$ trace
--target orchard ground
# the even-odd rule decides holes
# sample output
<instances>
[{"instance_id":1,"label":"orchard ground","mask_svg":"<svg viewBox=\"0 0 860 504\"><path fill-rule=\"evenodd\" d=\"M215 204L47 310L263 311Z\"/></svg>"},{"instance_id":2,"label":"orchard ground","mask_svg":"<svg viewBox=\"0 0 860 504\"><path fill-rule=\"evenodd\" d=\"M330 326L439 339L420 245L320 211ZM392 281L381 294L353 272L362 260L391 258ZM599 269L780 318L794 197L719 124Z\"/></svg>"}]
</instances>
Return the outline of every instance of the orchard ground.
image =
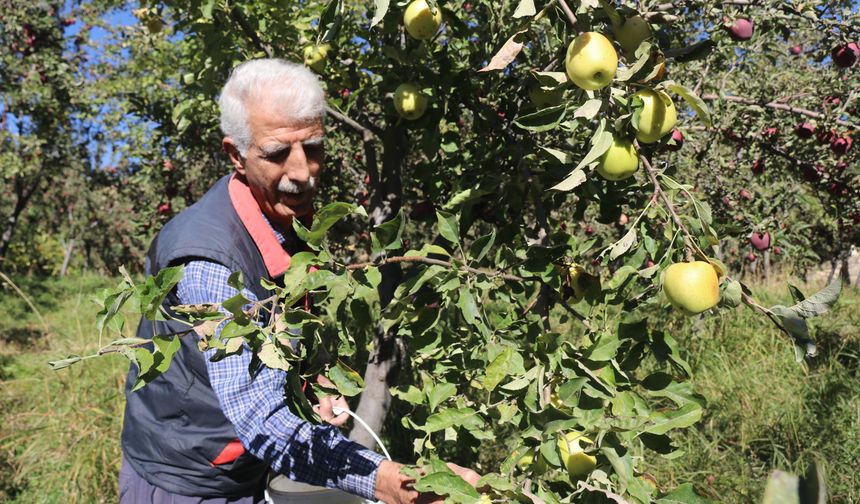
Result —
<instances>
[{"instance_id":1,"label":"orchard ground","mask_svg":"<svg viewBox=\"0 0 860 504\"><path fill-rule=\"evenodd\" d=\"M670 462L654 454L645 467L663 490L692 481L699 493L718 502L746 503L760 500L767 474L774 468L799 473L815 458L824 464L832 504L860 503L860 417L857 404L860 397L860 290L847 288L829 316L812 322L820 353L806 369L794 362L791 344L764 319L743 308L719 311L715 316L665 319L665 328L679 340L694 371L692 386L707 400L706 415L696 426L677 438L677 444L686 454ZM99 289L116 284L115 279L91 275L61 279L24 277L13 279L44 315L45 325L8 285L0 291L0 309L8 315L0 321L0 501L14 503L64 502L75 503L116 502L116 481L120 460L119 439L124 403L123 384L128 361L120 357L94 359L60 372L49 371L46 362L60 355L90 353L99 343L93 326L97 309L90 300ZM774 275L769 283L753 283L756 295L768 303L789 303L784 276ZM481 465L495 468L508 451L501 438L483 454ZM397 439L386 433L387 444L396 448L395 456L406 461L411 455L411 440ZM806 294L822 285L799 284Z\"/></svg>"}]
</instances>

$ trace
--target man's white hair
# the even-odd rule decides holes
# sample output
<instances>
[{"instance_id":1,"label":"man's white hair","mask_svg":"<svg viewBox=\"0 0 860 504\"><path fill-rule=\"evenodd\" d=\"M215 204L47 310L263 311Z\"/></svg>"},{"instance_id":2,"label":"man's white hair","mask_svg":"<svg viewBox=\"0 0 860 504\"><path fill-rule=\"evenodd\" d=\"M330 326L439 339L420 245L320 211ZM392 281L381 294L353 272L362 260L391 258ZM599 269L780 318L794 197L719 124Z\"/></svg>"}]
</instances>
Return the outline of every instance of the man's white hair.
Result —
<instances>
[{"instance_id":1,"label":"man's white hair","mask_svg":"<svg viewBox=\"0 0 860 504\"><path fill-rule=\"evenodd\" d=\"M298 125L323 120L325 115L325 96L317 76L305 66L280 59L271 58L247 61L234 68L228 80L222 89L219 100L221 129L224 135L233 139L237 146L240 154L245 157L252 141L252 135L248 121L247 105L253 100L259 98L265 93L270 102L265 105L278 108L289 123Z\"/></svg>"}]
</instances>

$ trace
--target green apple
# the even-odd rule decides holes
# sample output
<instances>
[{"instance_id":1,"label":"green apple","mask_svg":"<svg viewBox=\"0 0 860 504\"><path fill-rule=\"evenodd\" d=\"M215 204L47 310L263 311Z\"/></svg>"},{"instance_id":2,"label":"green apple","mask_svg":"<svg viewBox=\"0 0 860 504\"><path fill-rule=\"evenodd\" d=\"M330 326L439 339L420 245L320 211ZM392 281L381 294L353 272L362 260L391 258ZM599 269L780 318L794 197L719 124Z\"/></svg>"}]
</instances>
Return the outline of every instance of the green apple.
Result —
<instances>
[{"instance_id":1,"label":"green apple","mask_svg":"<svg viewBox=\"0 0 860 504\"><path fill-rule=\"evenodd\" d=\"M638 120L636 138L643 143L653 143L671 132L677 121L677 113L674 104L669 95L662 91L657 91L650 89L644 89L633 95L642 100L643 105Z\"/></svg>"},{"instance_id":2,"label":"green apple","mask_svg":"<svg viewBox=\"0 0 860 504\"><path fill-rule=\"evenodd\" d=\"M580 443L593 444L593 441L579 432L575 431L571 431L564 435L559 437L557 443L563 465L567 470L572 479L576 479L586 475L595 469L597 462L596 457L585 453Z\"/></svg>"},{"instance_id":3,"label":"green apple","mask_svg":"<svg viewBox=\"0 0 860 504\"><path fill-rule=\"evenodd\" d=\"M407 32L414 38L420 40L431 39L438 31L441 25L442 15L440 6L437 1L436 10L436 15L432 14L426 0L414 0L408 6L404 13L404 24Z\"/></svg>"},{"instance_id":4,"label":"green apple","mask_svg":"<svg viewBox=\"0 0 860 504\"><path fill-rule=\"evenodd\" d=\"M639 15L636 15L625 19L621 24L613 24L613 31L617 40L626 54L628 58L632 57L640 44L651 36L651 29L649 23Z\"/></svg>"},{"instance_id":5,"label":"green apple","mask_svg":"<svg viewBox=\"0 0 860 504\"><path fill-rule=\"evenodd\" d=\"M663 278L663 289L668 299L672 305L689 315L698 314L715 306L720 301L719 282L717 272L711 263L702 261L679 263L672 264L665 270Z\"/></svg>"},{"instance_id":6,"label":"green apple","mask_svg":"<svg viewBox=\"0 0 860 504\"><path fill-rule=\"evenodd\" d=\"M565 65L567 75L574 84L582 89L589 90L596 90L604 88L611 83L615 76L618 64L617 54L612 44L606 36L596 32L585 32L576 37L569 46L566 54Z\"/></svg>"},{"instance_id":7,"label":"green apple","mask_svg":"<svg viewBox=\"0 0 860 504\"><path fill-rule=\"evenodd\" d=\"M429 100L427 96L413 83L404 83L396 88L394 96L394 106L398 113L407 120L415 120L421 117L425 113Z\"/></svg>"},{"instance_id":8,"label":"green apple","mask_svg":"<svg viewBox=\"0 0 860 504\"><path fill-rule=\"evenodd\" d=\"M303 52L304 64L318 73L322 73L326 65L326 58L330 47L327 43L322 45L311 45L304 48Z\"/></svg>"},{"instance_id":9,"label":"green apple","mask_svg":"<svg viewBox=\"0 0 860 504\"><path fill-rule=\"evenodd\" d=\"M630 140L621 136L613 135L612 143L609 148L599 159L596 170L603 178L614 181L626 179L633 175L637 170L639 166L639 159L637 151Z\"/></svg>"}]
</instances>

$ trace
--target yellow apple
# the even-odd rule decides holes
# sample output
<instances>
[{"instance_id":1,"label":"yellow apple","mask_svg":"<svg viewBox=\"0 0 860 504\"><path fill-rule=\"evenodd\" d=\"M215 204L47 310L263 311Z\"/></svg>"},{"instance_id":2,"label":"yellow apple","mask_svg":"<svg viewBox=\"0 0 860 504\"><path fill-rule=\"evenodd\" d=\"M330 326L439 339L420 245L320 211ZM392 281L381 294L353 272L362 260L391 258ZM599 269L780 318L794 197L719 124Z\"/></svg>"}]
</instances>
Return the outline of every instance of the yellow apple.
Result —
<instances>
[{"instance_id":1,"label":"yellow apple","mask_svg":"<svg viewBox=\"0 0 860 504\"><path fill-rule=\"evenodd\" d=\"M636 50L642 42L651 36L651 29L649 23L639 15L635 15L626 19L620 24L613 24L613 31L617 40L626 54L628 58L634 55Z\"/></svg>"},{"instance_id":2,"label":"yellow apple","mask_svg":"<svg viewBox=\"0 0 860 504\"><path fill-rule=\"evenodd\" d=\"M597 462L596 457L585 453L580 443L593 444L593 441L576 430L559 437L557 443L563 465L567 470L571 478L575 479L586 475L595 469Z\"/></svg>"},{"instance_id":3,"label":"yellow apple","mask_svg":"<svg viewBox=\"0 0 860 504\"><path fill-rule=\"evenodd\" d=\"M616 73L618 62L617 54L612 44L606 36L596 32L585 32L576 37L568 47L565 63L566 72L571 81L577 86L586 90L596 90L604 88L611 83Z\"/></svg>"},{"instance_id":4,"label":"yellow apple","mask_svg":"<svg viewBox=\"0 0 860 504\"><path fill-rule=\"evenodd\" d=\"M409 35L416 39L423 40L432 38L437 32L441 26L442 16L440 5L437 2L435 15L432 14L426 0L414 0L408 6L404 14L404 24Z\"/></svg>"},{"instance_id":5,"label":"yellow apple","mask_svg":"<svg viewBox=\"0 0 860 504\"><path fill-rule=\"evenodd\" d=\"M663 289L671 304L689 315L700 313L713 307L719 302L720 296L718 275L713 265L708 262L699 261L684 263L676 263L669 266L665 271L663 279Z\"/></svg>"},{"instance_id":6,"label":"yellow apple","mask_svg":"<svg viewBox=\"0 0 860 504\"><path fill-rule=\"evenodd\" d=\"M577 264L573 263L568 265L568 273L571 287L573 291L573 301L578 302L584 298L593 299L599 296L601 290L599 277L586 272L584 268Z\"/></svg>"},{"instance_id":7,"label":"yellow apple","mask_svg":"<svg viewBox=\"0 0 860 504\"><path fill-rule=\"evenodd\" d=\"M394 104L395 108L400 115L406 119L411 120L415 120L421 117L424 113L428 105L428 98L414 83L404 83L396 88L394 96Z\"/></svg>"},{"instance_id":8,"label":"yellow apple","mask_svg":"<svg viewBox=\"0 0 860 504\"><path fill-rule=\"evenodd\" d=\"M596 170L603 178L614 181L626 179L634 174L637 170L639 166L639 161L638 154L632 143L629 139L619 136L613 135L612 143L609 148L599 159Z\"/></svg>"},{"instance_id":9,"label":"yellow apple","mask_svg":"<svg viewBox=\"0 0 860 504\"><path fill-rule=\"evenodd\" d=\"M633 97L639 97L644 104L639 117L636 138L643 143L653 143L672 131L677 121L677 113L673 101L665 92L646 89L635 93Z\"/></svg>"},{"instance_id":10,"label":"yellow apple","mask_svg":"<svg viewBox=\"0 0 860 504\"><path fill-rule=\"evenodd\" d=\"M530 100L536 107L540 108L560 105L563 99L564 90L560 88L545 88L539 85L534 85L529 91L528 95Z\"/></svg>"},{"instance_id":11,"label":"yellow apple","mask_svg":"<svg viewBox=\"0 0 860 504\"><path fill-rule=\"evenodd\" d=\"M303 52L304 64L318 73L322 73L326 65L326 58L330 47L327 43L322 45L311 45L304 48Z\"/></svg>"}]
</instances>

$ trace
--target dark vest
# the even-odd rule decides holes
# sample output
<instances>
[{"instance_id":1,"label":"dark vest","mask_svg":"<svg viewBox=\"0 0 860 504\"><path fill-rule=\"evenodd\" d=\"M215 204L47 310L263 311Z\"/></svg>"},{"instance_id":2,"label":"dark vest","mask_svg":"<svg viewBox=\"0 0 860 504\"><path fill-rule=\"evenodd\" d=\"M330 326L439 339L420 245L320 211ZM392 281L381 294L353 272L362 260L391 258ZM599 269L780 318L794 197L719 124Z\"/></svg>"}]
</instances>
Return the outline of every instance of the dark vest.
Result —
<instances>
[{"instance_id":1,"label":"dark vest","mask_svg":"<svg viewBox=\"0 0 860 504\"><path fill-rule=\"evenodd\" d=\"M129 391L137 378L137 366L131 365L126 385L127 402L122 435L122 449L127 461L138 474L152 484L176 494L204 497L242 496L260 494L268 465L245 452L232 462L213 464L229 444L237 439L236 431L223 413L210 383L204 354L197 349L197 335L190 334L180 338L181 344L167 372L137 391ZM245 286L261 300L271 294L259 285L260 277L271 280L260 252L233 207L228 191L229 175L218 181L200 200L169 221L156 237L146 258L145 273L153 276L162 268L187 262L191 258L207 259L243 273ZM171 321L155 323L155 332L161 334L187 330L189 326ZM153 337L152 322L141 319L137 333L140 338ZM178 304L174 291L165 302L165 307Z\"/></svg>"}]
</instances>

